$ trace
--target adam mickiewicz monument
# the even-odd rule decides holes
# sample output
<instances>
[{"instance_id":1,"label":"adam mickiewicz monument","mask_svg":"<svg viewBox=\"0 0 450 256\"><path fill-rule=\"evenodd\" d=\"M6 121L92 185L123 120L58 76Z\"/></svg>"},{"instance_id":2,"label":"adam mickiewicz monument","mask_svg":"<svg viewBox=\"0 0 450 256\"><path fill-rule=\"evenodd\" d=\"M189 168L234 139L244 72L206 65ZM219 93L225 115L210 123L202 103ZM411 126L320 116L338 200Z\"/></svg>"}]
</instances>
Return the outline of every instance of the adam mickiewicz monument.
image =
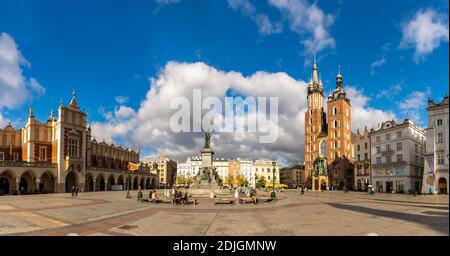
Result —
<instances>
[{"instance_id":1,"label":"adam mickiewicz monument","mask_svg":"<svg viewBox=\"0 0 450 256\"><path fill-rule=\"evenodd\" d=\"M221 181L215 169L212 164L213 162L213 158L214 152L211 148L210 143L211 136L208 130L205 134L205 138L204 147L200 150L202 158L202 167L200 170L198 175L194 178L194 182L191 188L194 189L200 189L204 192L216 191L220 189L219 185Z\"/></svg>"}]
</instances>

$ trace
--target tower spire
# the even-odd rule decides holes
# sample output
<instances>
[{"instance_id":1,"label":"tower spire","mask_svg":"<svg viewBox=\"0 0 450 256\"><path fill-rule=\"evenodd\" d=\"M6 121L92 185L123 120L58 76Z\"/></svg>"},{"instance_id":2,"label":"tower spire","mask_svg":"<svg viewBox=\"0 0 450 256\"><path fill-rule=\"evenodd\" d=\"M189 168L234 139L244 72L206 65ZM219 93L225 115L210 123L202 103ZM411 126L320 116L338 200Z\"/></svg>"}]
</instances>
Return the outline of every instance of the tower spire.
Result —
<instances>
[{"instance_id":1,"label":"tower spire","mask_svg":"<svg viewBox=\"0 0 450 256\"><path fill-rule=\"evenodd\" d=\"M319 82L318 71L316 60L316 49L314 49L314 58L313 56L314 60L313 69L312 80L313 84L317 84L318 86Z\"/></svg>"}]
</instances>

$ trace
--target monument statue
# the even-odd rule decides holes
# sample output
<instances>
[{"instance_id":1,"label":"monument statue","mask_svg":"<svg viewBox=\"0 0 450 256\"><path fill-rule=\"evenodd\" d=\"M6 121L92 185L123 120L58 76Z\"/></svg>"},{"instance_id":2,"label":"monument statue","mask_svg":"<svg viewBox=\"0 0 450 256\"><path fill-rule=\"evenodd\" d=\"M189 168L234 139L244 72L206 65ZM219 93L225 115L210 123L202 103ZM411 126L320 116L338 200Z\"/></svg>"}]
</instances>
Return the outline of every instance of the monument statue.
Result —
<instances>
[{"instance_id":1,"label":"monument statue","mask_svg":"<svg viewBox=\"0 0 450 256\"><path fill-rule=\"evenodd\" d=\"M204 148L207 149L211 148L210 147L210 140L211 136L209 132L210 131L206 131L205 136Z\"/></svg>"},{"instance_id":2,"label":"monument statue","mask_svg":"<svg viewBox=\"0 0 450 256\"><path fill-rule=\"evenodd\" d=\"M313 175L316 176L326 176L328 175L327 168L327 159L323 155L319 155L319 157L314 161L313 168Z\"/></svg>"}]
</instances>

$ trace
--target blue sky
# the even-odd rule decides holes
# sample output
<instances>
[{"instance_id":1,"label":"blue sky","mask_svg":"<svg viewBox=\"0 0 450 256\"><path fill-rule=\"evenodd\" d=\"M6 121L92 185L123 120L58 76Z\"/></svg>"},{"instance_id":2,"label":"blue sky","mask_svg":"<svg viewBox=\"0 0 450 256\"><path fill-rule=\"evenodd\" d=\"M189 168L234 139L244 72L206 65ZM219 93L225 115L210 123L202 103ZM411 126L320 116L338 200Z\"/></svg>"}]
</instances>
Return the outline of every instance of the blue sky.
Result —
<instances>
[{"instance_id":1,"label":"blue sky","mask_svg":"<svg viewBox=\"0 0 450 256\"><path fill-rule=\"evenodd\" d=\"M439 0L429 1L324 1L288 0L289 4L307 7L313 6L326 16L316 24L322 25L328 35L314 38L315 28L296 24L291 15L308 15L307 10L291 13L281 6L283 1L231 1L184 0L100 1L51 1L3 0L0 4L0 32L12 38L24 59L20 65L24 82L34 78L46 92L33 89L29 82L25 82L25 87L29 87L29 97L16 107L0 103L0 119L23 122L29 106L33 106L38 118L46 120L51 108L57 109L61 97L66 105L70 100L72 89L76 88L79 104L88 111L91 122L108 122L105 113L114 111L118 106L123 104L137 112L145 99L151 85L149 78L158 78L169 61L192 63L199 61L224 72L235 71L247 77L260 70L269 73L284 72L294 79L306 81L311 71L310 60L312 54L304 42L309 40L323 45L317 45L320 71L327 93L333 89L338 65L341 65L345 85L356 88L367 100L363 107L394 113L396 118L403 118L418 112L417 122L427 126L425 106L427 97L439 100L448 92L448 1ZM273 29L263 31L257 17L267 17ZM420 29L429 25L438 32L433 35L428 35ZM118 95L130 100L120 104L115 100ZM158 151L149 146L144 150L149 153ZM124 137L117 136L118 141L127 141ZM442 26L447 29L447 34L441 31Z\"/></svg>"}]
</instances>

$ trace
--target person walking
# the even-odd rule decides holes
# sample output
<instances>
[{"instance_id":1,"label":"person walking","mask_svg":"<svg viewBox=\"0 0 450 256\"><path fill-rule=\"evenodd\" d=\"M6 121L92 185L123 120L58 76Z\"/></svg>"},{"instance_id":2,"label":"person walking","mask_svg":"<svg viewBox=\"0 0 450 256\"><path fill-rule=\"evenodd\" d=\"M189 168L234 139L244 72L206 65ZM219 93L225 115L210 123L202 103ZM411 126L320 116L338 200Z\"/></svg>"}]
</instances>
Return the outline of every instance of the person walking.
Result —
<instances>
[{"instance_id":1,"label":"person walking","mask_svg":"<svg viewBox=\"0 0 450 256\"><path fill-rule=\"evenodd\" d=\"M75 188L75 197L77 197L79 189L77 185Z\"/></svg>"},{"instance_id":2,"label":"person walking","mask_svg":"<svg viewBox=\"0 0 450 256\"><path fill-rule=\"evenodd\" d=\"M72 186L71 193L72 193L72 197L74 197L75 193L75 186Z\"/></svg>"}]
</instances>

